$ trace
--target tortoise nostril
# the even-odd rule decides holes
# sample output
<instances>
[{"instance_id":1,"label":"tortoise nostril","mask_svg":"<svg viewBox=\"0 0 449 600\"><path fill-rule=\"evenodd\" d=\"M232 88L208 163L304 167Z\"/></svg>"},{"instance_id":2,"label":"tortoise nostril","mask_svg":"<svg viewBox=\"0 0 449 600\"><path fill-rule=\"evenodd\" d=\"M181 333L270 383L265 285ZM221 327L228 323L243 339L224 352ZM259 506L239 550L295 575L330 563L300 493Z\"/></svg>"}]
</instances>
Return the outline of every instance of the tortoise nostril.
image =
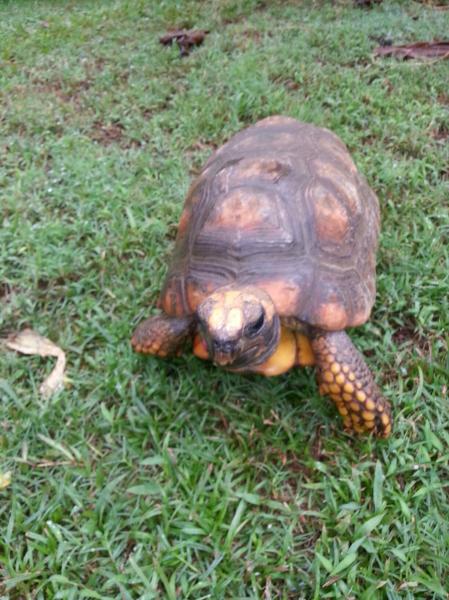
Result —
<instances>
[{"instance_id":1,"label":"tortoise nostril","mask_svg":"<svg viewBox=\"0 0 449 600\"><path fill-rule=\"evenodd\" d=\"M213 345L214 351L216 351L229 354L235 349L235 342L230 341L224 342L222 342L218 340L214 340Z\"/></svg>"}]
</instances>

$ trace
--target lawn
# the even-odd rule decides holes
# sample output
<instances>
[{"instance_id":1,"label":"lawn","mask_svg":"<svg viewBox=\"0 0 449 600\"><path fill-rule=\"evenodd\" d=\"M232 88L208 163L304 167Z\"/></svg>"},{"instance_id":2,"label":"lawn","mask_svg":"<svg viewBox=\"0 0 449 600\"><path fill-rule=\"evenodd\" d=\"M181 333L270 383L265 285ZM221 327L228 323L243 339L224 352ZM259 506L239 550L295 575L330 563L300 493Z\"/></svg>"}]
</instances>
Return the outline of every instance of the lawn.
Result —
<instances>
[{"instance_id":1,"label":"lawn","mask_svg":"<svg viewBox=\"0 0 449 600\"><path fill-rule=\"evenodd\" d=\"M11 473L11 483L0 492L0 599L9 599L325 599L441 599L449 595L449 87L449 61L414 62L372 57L380 39L402 43L446 37L449 30L449 11L433 9L430 3L384 1L370 10L354 8L352 2L194 0L13 1L0 5L0 337L30 326L68 352L66 389L46 400L38 391L54 360L22 355L0 347L0 474ZM244 126L277 112L330 128L343 139L381 201L382 233L378 258L378 293L371 321L349 333L366 357L394 410L395 432L387 442L345 434L332 403L319 397L312 370L296 370L278 378L230 375L189 355L166 361L133 355L129 343L131 331L156 303L188 184L212 150ZM162 47L158 37L174 26L210 30L203 45L184 58L176 47Z\"/></svg>"}]
</instances>

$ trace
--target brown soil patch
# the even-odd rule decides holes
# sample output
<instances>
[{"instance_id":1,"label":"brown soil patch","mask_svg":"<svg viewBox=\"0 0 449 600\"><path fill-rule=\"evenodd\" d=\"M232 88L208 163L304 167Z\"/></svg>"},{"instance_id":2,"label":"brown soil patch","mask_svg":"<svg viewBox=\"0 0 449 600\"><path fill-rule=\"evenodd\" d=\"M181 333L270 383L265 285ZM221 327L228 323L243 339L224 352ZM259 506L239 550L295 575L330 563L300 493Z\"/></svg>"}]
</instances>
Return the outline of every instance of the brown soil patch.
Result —
<instances>
[{"instance_id":1,"label":"brown soil patch","mask_svg":"<svg viewBox=\"0 0 449 600\"><path fill-rule=\"evenodd\" d=\"M444 141L448 139L449 137L449 126L444 124L440 124L436 129L432 131L432 137L437 141Z\"/></svg>"},{"instance_id":2,"label":"brown soil patch","mask_svg":"<svg viewBox=\"0 0 449 600\"><path fill-rule=\"evenodd\" d=\"M143 144L140 140L130 139L127 135L125 126L121 123L117 121L111 123L105 124L99 121L95 121L90 131L90 138L94 141L104 146L117 145L126 149L139 147Z\"/></svg>"},{"instance_id":3,"label":"brown soil patch","mask_svg":"<svg viewBox=\"0 0 449 600\"><path fill-rule=\"evenodd\" d=\"M367 136L362 136L361 141L363 145L367 145L369 146L374 144L375 142L376 144L377 139L375 136L369 135L365 135Z\"/></svg>"},{"instance_id":4,"label":"brown soil patch","mask_svg":"<svg viewBox=\"0 0 449 600\"><path fill-rule=\"evenodd\" d=\"M4 302L4 303L8 302L8 301L10 297L13 293L13 288L8 283L4 282L0 282L0 302Z\"/></svg>"},{"instance_id":5,"label":"brown soil patch","mask_svg":"<svg viewBox=\"0 0 449 600\"><path fill-rule=\"evenodd\" d=\"M83 93L90 89L92 84L92 80L82 80L65 85L62 81L58 80L52 81L45 81L37 79L32 81L33 87L33 92L45 94L53 95L63 102L79 104Z\"/></svg>"},{"instance_id":6,"label":"brown soil patch","mask_svg":"<svg viewBox=\"0 0 449 600\"><path fill-rule=\"evenodd\" d=\"M262 35L260 31L256 29L246 29L242 31L241 35L248 39L253 40L256 42L260 42L262 38Z\"/></svg>"},{"instance_id":7,"label":"brown soil patch","mask_svg":"<svg viewBox=\"0 0 449 600\"><path fill-rule=\"evenodd\" d=\"M69 283L79 281L81 276L75 273L70 273L64 276L60 276L54 279L39 278L37 282L37 286L40 291L45 291L51 288L56 288L64 286Z\"/></svg>"},{"instance_id":8,"label":"brown soil patch","mask_svg":"<svg viewBox=\"0 0 449 600\"><path fill-rule=\"evenodd\" d=\"M191 146L188 148L187 152L195 153L198 152L208 150L212 152L218 148L217 144L208 141L204 141L200 139Z\"/></svg>"},{"instance_id":9,"label":"brown soil patch","mask_svg":"<svg viewBox=\"0 0 449 600\"><path fill-rule=\"evenodd\" d=\"M280 85L284 87L289 91L295 91L300 89L300 84L293 79L293 78L281 76L274 76L270 78L273 83L277 85Z\"/></svg>"},{"instance_id":10,"label":"brown soil patch","mask_svg":"<svg viewBox=\"0 0 449 600\"><path fill-rule=\"evenodd\" d=\"M222 24L226 26L227 25L231 25L248 19L248 14L243 12L234 16L227 17L225 13L222 18ZM253 12L262 12L266 10L269 6L273 4L268 2L265 0L259 0L253 8L252 6ZM226 9L222 12L226 13Z\"/></svg>"},{"instance_id":11,"label":"brown soil patch","mask_svg":"<svg viewBox=\"0 0 449 600\"><path fill-rule=\"evenodd\" d=\"M104 69L107 60L101 58L94 58L84 63L85 78L77 81L65 81L61 79L54 79L50 80L34 76L30 77L31 90L27 86L18 86L17 90L44 94L53 95L64 103L72 103L79 104L83 96L92 86L98 73Z\"/></svg>"},{"instance_id":12,"label":"brown soil patch","mask_svg":"<svg viewBox=\"0 0 449 600\"><path fill-rule=\"evenodd\" d=\"M233 35L229 39L228 52L232 52L233 48L237 48L243 50L247 49L251 44L256 45L264 44L263 43L265 39L273 37L272 31L268 30L263 30L261 31L255 28L247 28L243 29L237 29Z\"/></svg>"},{"instance_id":13,"label":"brown soil patch","mask_svg":"<svg viewBox=\"0 0 449 600\"><path fill-rule=\"evenodd\" d=\"M439 173L440 178L444 181L445 181L449 180L449 168L443 168Z\"/></svg>"},{"instance_id":14,"label":"brown soil patch","mask_svg":"<svg viewBox=\"0 0 449 600\"><path fill-rule=\"evenodd\" d=\"M397 345L402 345L410 343L414 340L416 333L414 328L412 324L406 324L400 327L395 330L392 336L393 339Z\"/></svg>"},{"instance_id":15,"label":"brown soil patch","mask_svg":"<svg viewBox=\"0 0 449 600\"><path fill-rule=\"evenodd\" d=\"M106 146L112 144L118 144L122 141L124 136L125 128L121 123L117 122L106 125L96 120L93 125L90 136L93 140L101 144Z\"/></svg>"},{"instance_id":16,"label":"brown soil patch","mask_svg":"<svg viewBox=\"0 0 449 600\"><path fill-rule=\"evenodd\" d=\"M449 0L416 0L420 3L430 8L432 8L438 10L449 10Z\"/></svg>"},{"instance_id":17,"label":"brown soil patch","mask_svg":"<svg viewBox=\"0 0 449 600\"><path fill-rule=\"evenodd\" d=\"M410 346L416 349L419 354L427 356L431 353L431 340L423 336L417 329L415 323L408 321L396 328L393 333L392 338L396 345L400 347Z\"/></svg>"}]
</instances>

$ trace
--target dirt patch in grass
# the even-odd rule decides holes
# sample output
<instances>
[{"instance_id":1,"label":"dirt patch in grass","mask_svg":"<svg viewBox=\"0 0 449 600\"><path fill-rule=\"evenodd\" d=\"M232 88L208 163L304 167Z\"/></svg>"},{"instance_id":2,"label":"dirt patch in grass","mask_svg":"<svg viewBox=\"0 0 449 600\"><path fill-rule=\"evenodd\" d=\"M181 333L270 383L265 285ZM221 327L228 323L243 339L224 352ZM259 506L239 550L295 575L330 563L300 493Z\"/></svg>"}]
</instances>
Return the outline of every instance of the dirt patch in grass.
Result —
<instances>
[{"instance_id":1,"label":"dirt patch in grass","mask_svg":"<svg viewBox=\"0 0 449 600\"><path fill-rule=\"evenodd\" d=\"M409 322L397 328L394 332L392 336L393 340L398 346L402 346L408 344L415 341L417 334L413 323Z\"/></svg>"},{"instance_id":2,"label":"dirt patch in grass","mask_svg":"<svg viewBox=\"0 0 449 600\"><path fill-rule=\"evenodd\" d=\"M258 29L250 28L246 28L248 29L244 29L241 33L241 36L247 39L255 41L256 43L260 43L260 42L262 38L262 34Z\"/></svg>"},{"instance_id":3,"label":"dirt patch in grass","mask_svg":"<svg viewBox=\"0 0 449 600\"><path fill-rule=\"evenodd\" d=\"M445 124L440 124L437 128L433 130L431 136L432 134L433 139L437 141L446 141L449 137L449 126Z\"/></svg>"},{"instance_id":4,"label":"dirt patch in grass","mask_svg":"<svg viewBox=\"0 0 449 600\"><path fill-rule=\"evenodd\" d=\"M21 85L16 86L15 90L18 94L27 95L31 93L52 95L64 103L71 103L79 106L82 102L83 95L91 89L99 72L103 71L107 60L101 58L94 58L84 63L85 78L67 81L64 79L47 79L41 76L36 76L35 73L30 74L29 84Z\"/></svg>"},{"instance_id":5,"label":"dirt patch in grass","mask_svg":"<svg viewBox=\"0 0 449 600\"><path fill-rule=\"evenodd\" d=\"M364 135L361 137L361 141L363 145L370 146L377 142L377 137L370 134L368 135Z\"/></svg>"},{"instance_id":6,"label":"dirt patch in grass","mask_svg":"<svg viewBox=\"0 0 449 600\"><path fill-rule=\"evenodd\" d=\"M10 297L13 293L13 289L11 285L9 283L5 282L0 282L0 302L7 303Z\"/></svg>"},{"instance_id":7,"label":"dirt patch in grass","mask_svg":"<svg viewBox=\"0 0 449 600\"><path fill-rule=\"evenodd\" d=\"M117 145L125 149L136 148L142 145L143 140L132 139L127 135L125 126L121 122L117 121L105 124L100 121L95 121L92 126L89 135L90 138L97 143L103 146Z\"/></svg>"},{"instance_id":8,"label":"dirt patch in grass","mask_svg":"<svg viewBox=\"0 0 449 600\"><path fill-rule=\"evenodd\" d=\"M71 273L63 276L60 276L54 279L39 278L37 282L37 286L39 290L44 291L48 290L49 288L53 289L59 287L64 286L70 282L75 282L80 280L81 275L75 273Z\"/></svg>"},{"instance_id":9,"label":"dirt patch in grass","mask_svg":"<svg viewBox=\"0 0 449 600\"><path fill-rule=\"evenodd\" d=\"M218 144L215 143L210 141L200 139L188 148L187 153L191 153L192 154L208 150L211 153L217 149L218 145Z\"/></svg>"},{"instance_id":10,"label":"dirt patch in grass","mask_svg":"<svg viewBox=\"0 0 449 600\"><path fill-rule=\"evenodd\" d=\"M442 93L444 94L439 94L437 97L437 102L440 104L445 105L449 105L449 94L446 94Z\"/></svg>"},{"instance_id":11,"label":"dirt patch in grass","mask_svg":"<svg viewBox=\"0 0 449 600\"><path fill-rule=\"evenodd\" d=\"M448 181L449 179L449 168L447 167L446 167L439 171L439 177L440 177L442 181Z\"/></svg>"},{"instance_id":12,"label":"dirt patch in grass","mask_svg":"<svg viewBox=\"0 0 449 600\"><path fill-rule=\"evenodd\" d=\"M277 76L274 75L269 78L275 85L282 86L289 91L296 91L300 89L301 85L297 82L291 77L282 75Z\"/></svg>"},{"instance_id":13,"label":"dirt patch in grass","mask_svg":"<svg viewBox=\"0 0 449 600\"><path fill-rule=\"evenodd\" d=\"M426 357L431 357L432 353L432 342L435 338L435 336L431 337L426 337L423 333L419 332L414 322L410 320L395 329L392 338L396 345L401 348L409 346L421 356Z\"/></svg>"},{"instance_id":14,"label":"dirt patch in grass","mask_svg":"<svg viewBox=\"0 0 449 600\"><path fill-rule=\"evenodd\" d=\"M221 9L222 17L222 24L226 26L246 20L248 18L248 14L246 10L235 10L236 6L226 7L226 5ZM266 0L261 0L252 7L252 12L262 12L266 10L270 5Z\"/></svg>"},{"instance_id":15,"label":"dirt patch in grass","mask_svg":"<svg viewBox=\"0 0 449 600\"><path fill-rule=\"evenodd\" d=\"M273 36L272 32L268 30L261 31L255 28L246 28L242 30L237 32L236 32L234 40L235 40L235 47L241 50L245 50L252 44L259 45L263 43L265 38L270 38Z\"/></svg>"},{"instance_id":16,"label":"dirt patch in grass","mask_svg":"<svg viewBox=\"0 0 449 600\"><path fill-rule=\"evenodd\" d=\"M287 79L283 81L283 83L284 87L289 91L295 91L300 89L300 84L292 79Z\"/></svg>"},{"instance_id":17,"label":"dirt patch in grass","mask_svg":"<svg viewBox=\"0 0 449 600\"><path fill-rule=\"evenodd\" d=\"M36 79L32 81L32 91L35 93L53 95L61 101L65 103L73 103L79 106L80 105L83 94L90 89L93 83L92 81L88 79L82 80L66 85L60 80L47 81L45 80Z\"/></svg>"},{"instance_id":18,"label":"dirt patch in grass","mask_svg":"<svg viewBox=\"0 0 449 600\"><path fill-rule=\"evenodd\" d=\"M125 127L119 122L114 122L106 125L98 121L95 121L92 127L90 135L91 139L105 146L116 143L120 145L123 141L125 134Z\"/></svg>"},{"instance_id":19,"label":"dirt patch in grass","mask_svg":"<svg viewBox=\"0 0 449 600\"><path fill-rule=\"evenodd\" d=\"M439 10L449 10L449 1L447 0L418 0L418 2L430 8L436 9Z\"/></svg>"}]
</instances>

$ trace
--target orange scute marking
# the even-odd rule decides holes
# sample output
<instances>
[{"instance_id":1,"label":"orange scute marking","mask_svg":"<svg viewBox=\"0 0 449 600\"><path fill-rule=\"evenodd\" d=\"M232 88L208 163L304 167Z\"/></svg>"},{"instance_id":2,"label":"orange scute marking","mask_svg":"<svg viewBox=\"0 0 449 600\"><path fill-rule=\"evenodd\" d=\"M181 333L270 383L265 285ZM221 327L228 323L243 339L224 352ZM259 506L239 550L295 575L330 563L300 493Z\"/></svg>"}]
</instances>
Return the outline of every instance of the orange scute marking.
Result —
<instances>
[{"instance_id":1,"label":"orange scute marking","mask_svg":"<svg viewBox=\"0 0 449 600\"><path fill-rule=\"evenodd\" d=\"M350 228L350 222L346 210L340 201L328 190L322 186L317 186L313 192L314 199L313 208L315 216L315 224L316 234L320 242L342 243L348 235Z\"/></svg>"},{"instance_id":2,"label":"orange scute marking","mask_svg":"<svg viewBox=\"0 0 449 600\"><path fill-rule=\"evenodd\" d=\"M166 285L160 298L160 304L162 309L167 315L174 316L184 316L185 313L182 298L179 291L179 287L178 283L176 279L170 279Z\"/></svg>"},{"instance_id":3,"label":"orange scute marking","mask_svg":"<svg viewBox=\"0 0 449 600\"><path fill-rule=\"evenodd\" d=\"M340 303L334 302L329 302L320 305L317 312L317 321L332 330L337 330L345 328L347 324L347 314L345 308Z\"/></svg>"},{"instance_id":4,"label":"orange scute marking","mask_svg":"<svg viewBox=\"0 0 449 600\"><path fill-rule=\"evenodd\" d=\"M190 310L195 312L198 307L213 291L213 286L210 284L202 284L201 286L190 280L186 284L186 288L187 302Z\"/></svg>"},{"instance_id":5,"label":"orange scute marking","mask_svg":"<svg viewBox=\"0 0 449 600\"><path fill-rule=\"evenodd\" d=\"M233 177L242 180L256 178L259 180L272 181L278 180L284 169L282 163L274 159L256 158L258 159L245 159L239 162L234 168Z\"/></svg>"},{"instance_id":6,"label":"orange scute marking","mask_svg":"<svg viewBox=\"0 0 449 600\"><path fill-rule=\"evenodd\" d=\"M351 213L358 213L360 209L360 201L358 191L356 185L351 180L352 178L350 174L351 173L343 172L335 166L329 161L325 161L318 159L314 161L316 172L319 176L329 179L334 187L338 190L340 196Z\"/></svg>"},{"instance_id":7,"label":"orange scute marking","mask_svg":"<svg viewBox=\"0 0 449 600\"><path fill-rule=\"evenodd\" d=\"M271 298L274 304L277 313L283 315L290 315L295 314L300 298L300 289L293 282L289 282L285 280L274 280L270 281L264 281L259 283L258 286L266 292Z\"/></svg>"},{"instance_id":8,"label":"orange scute marking","mask_svg":"<svg viewBox=\"0 0 449 600\"><path fill-rule=\"evenodd\" d=\"M249 189L238 188L231 191L228 195L215 205L214 209L204 226L204 230L214 231L217 229L241 229L245 230L262 229L267 228L271 230L278 225L273 222L273 210L272 199L262 192Z\"/></svg>"},{"instance_id":9,"label":"orange scute marking","mask_svg":"<svg viewBox=\"0 0 449 600\"><path fill-rule=\"evenodd\" d=\"M351 174L355 174L358 171L353 161L341 140L331 132L328 132L332 135L332 140L322 140L320 145L332 155L332 161L339 161L345 169L349 171Z\"/></svg>"}]
</instances>

